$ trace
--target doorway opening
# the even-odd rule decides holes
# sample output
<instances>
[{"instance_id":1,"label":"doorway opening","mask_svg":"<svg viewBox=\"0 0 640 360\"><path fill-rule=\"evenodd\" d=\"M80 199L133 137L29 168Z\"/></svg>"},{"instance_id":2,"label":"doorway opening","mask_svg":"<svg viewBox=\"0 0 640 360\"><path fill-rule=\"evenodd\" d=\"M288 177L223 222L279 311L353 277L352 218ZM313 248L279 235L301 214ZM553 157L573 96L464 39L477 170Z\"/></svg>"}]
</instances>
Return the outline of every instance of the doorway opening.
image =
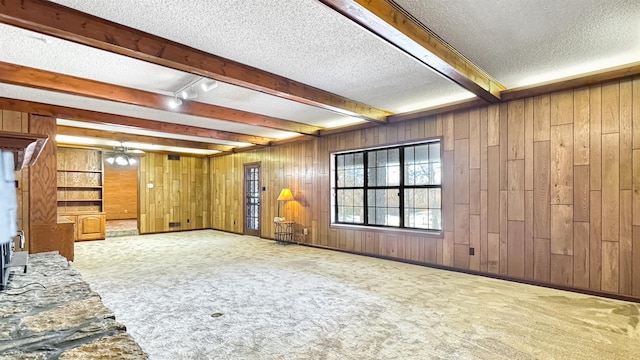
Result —
<instances>
[{"instance_id":1,"label":"doorway opening","mask_svg":"<svg viewBox=\"0 0 640 360\"><path fill-rule=\"evenodd\" d=\"M124 165L110 164L104 161L104 211L106 215L106 237L129 236L138 235L139 231L138 212L138 163Z\"/></svg>"},{"instance_id":2,"label":"doorway opening","mask_svg":"<svg viewBox=\"0 0 640 360\"><path fill-rule=\"evenodd\" d=\"M243 233L246 235L260 236L260 216L261 214L260 163L249 163L244 165L244 226Z\"/></svg>"}]
</instances>

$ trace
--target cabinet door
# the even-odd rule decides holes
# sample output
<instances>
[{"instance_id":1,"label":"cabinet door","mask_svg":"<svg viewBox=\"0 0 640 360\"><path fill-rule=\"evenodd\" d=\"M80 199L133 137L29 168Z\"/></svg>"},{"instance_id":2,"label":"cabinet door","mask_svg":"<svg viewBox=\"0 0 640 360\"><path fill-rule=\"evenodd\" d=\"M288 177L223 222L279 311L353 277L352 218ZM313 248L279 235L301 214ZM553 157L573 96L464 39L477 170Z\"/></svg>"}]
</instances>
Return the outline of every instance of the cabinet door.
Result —
<instances>
[{"instance_id":1,"label":"cabinet door","mask_svg":"<svg viewBox=\"0 0 640 360\"><path fill-rule=\"evenodd\" d=\"M76 224L77 228L77 241L90 240L105 239L105 215L92 214L94 215L78 215Z\"/></svg>"}]
</instances>

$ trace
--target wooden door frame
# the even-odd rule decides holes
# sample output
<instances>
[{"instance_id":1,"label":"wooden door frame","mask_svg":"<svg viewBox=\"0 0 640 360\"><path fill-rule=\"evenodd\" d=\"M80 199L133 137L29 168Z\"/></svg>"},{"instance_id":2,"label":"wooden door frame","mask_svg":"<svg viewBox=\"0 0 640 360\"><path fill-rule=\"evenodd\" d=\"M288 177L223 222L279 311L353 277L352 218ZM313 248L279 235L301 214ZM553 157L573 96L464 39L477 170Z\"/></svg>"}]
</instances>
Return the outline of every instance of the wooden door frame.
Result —
<instances>
[{"instance_id":1,"label":"wooden door frame","mask_svg":"<svg viewBox=\"0 0 640 360\"><path fill-rule=\"evenodd\" d=\"M253 233L247 234L247 228L246 224L247 214L247 205L246 201L247 187L246 175L248 167L258 167L258 185L259 189L258 192L259 196L258 215L258 223L257 236L261 238L262 232L262 223L261 219L262 213L262 204L261 185L262 181L261 166L261 162L251 162L249 163L243 163L243 175L242 179L243 185L243 212L242 225L243 229L242 233L246 235L254 235Z\"/></svg>"},{"instance_id":2,"label":"wooden door frame","mask_svg":"<svg viewBox=\"0 0 640 360\"><path fill-rule=\"evenodd\" d=\"M137 230L139 235L142 234L141 231L141 197L143 189L141 187L141 173L142 157L138 158L137 159L137 214ZM144 184L145 188L146 188L147 184Z\"/></svg>"}]
</instances>

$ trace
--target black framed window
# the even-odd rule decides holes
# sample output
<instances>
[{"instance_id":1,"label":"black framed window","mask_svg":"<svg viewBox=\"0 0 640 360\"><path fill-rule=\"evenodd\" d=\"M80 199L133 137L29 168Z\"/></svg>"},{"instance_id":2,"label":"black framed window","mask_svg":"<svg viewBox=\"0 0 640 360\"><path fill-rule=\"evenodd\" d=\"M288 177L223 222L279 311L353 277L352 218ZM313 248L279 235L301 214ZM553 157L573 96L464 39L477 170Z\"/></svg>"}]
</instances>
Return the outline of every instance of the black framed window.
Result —
<instances>
[{"instance_id":1,"label":"black framed window","mask_svg":"<svg viewBox=\"0 0 640 360\"><path fill-rule=\"evenodd\" d=\"M440 140L382 148L366 149L344 153L334 154L334 180L333 223L432 230L440 231L442 227L441 194L442 169Z\"/></svg>"}]
</instances>

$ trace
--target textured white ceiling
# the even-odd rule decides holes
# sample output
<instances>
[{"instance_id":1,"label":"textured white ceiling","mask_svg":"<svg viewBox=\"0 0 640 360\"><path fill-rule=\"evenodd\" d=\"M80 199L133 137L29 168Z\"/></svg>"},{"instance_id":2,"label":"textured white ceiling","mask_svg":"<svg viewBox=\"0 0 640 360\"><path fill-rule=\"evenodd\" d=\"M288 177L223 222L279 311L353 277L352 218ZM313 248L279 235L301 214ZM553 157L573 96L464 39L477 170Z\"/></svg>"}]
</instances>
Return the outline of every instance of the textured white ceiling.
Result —
<instances>
[{"instance_id":1,"label":"textured white ceiling","mask_svg":"<svg viewBox=\"0 0 640 360\"><path fill-rule=\"evenodd\" d=\"M165 0L122 0L114 2L74 0L55 0L55 2L217 55L259 68L351 99L394 112L405 112L471 97L470 93L436 74L412 58L315 0L238 0L222 1L188 0L170 2ZM395 0L403 7L467 57L509 88L553 79L640 60L640 1L636 0L547 0L523 1L501 0L487 1L465 0ZM193 75L35 33L0 24L0 61L8 62L168 95L198 78ZM0 96L222 130L275 138L288 138L294 133L218 120L17 86L0 84ZM197 101L325 127L332 127L363 121L229 84L221 84L209 93L201 93ZM225 141L210 140L216 143L233 144Z\"/></svg>"},{"instance_id":2,"label":"textured white ceiling","mask_svg":"<svg viewBox=\"0 0 640 360\"><path fill-rule=\"evenodd\" d=\"M214 90L206 93L200 92L197 101L241 110L309 124L322 127L330 127L340 125L354 124L365 121L360 119L342 115L326 110L288 100L256 91L220 82Z\"/></svg>"},{"instance_id":3,"label":"textured white ceiling","mask_svg":"<svg viewBox=\"0 0 640 360\"><path fill-rule=\"evenodd\" d=\"M115 54L6 25L0 23L0 61L17 64L40 69L162 94L171 94L200 77L194 75ZM324 127L330 127L337 123L342 125L361 122L362 120L341 115L325 110L224 83L220 83L218 87L208 93L200 92L200 96L196 101L227 107ZM235 124L226 122L225 126L228 130L234 128Z\"/></svg>"},{"instance_id":4,"label":"textured white ceiling","mask_svg":"<svg viewBox=\"0 0 640 360\"><path fill-rule=\"evenodd\" d=\"M396 0L397 3L473 62L478 65L508 88L531 84L629 63L640 61L640 0L542 0L530 1L498 0L488 1L466 0L427 1L419 0Z\"/></svg>"},{"instance_id":5,"label":"textured white ceiling","mask_svg":"<svg viewBox=\"0 0 640 360\"><path fill-rule=\"evenodd\" d=\"M429 99L456 96L463 96L466 92L343 17L316 0L243 0L221 1L189 0L168 2L163 0L122 0L115 2L92 2L80 0L57 0L55 2L224 57L274 73L361 102L394 112L408 108L416 109L422 103Z\"/></svg>"},{"instance_id":6,"label":"textured white ceiling","mask_svg":"<svg viewBox=\"0 0 640 360\"><path fill-rule=\"evenodd\" d=\"M0 23L0 61L17 64L60 73L148 91L164 93L174 91L192 80L196 76L153 64L80 45L41 34L6 25Z\"/></svg>"},{"instance_id":7,"label":"textured white ceiling","mask_svg":"<svg viewBox=\"0 0 640 360\"><path fill-rule=\"evenodd\" d=\"M109 113L126 116L130 116L165 122L191 125L200 127L230 131L272 138L286 138L296 134L293 133L249 125L237 124L230 126L228 122L211 119L152 109L131 105L54 92L0 83L0 95L18 99L46 103L50 104Z\"/></svg>"}]
</instances>

